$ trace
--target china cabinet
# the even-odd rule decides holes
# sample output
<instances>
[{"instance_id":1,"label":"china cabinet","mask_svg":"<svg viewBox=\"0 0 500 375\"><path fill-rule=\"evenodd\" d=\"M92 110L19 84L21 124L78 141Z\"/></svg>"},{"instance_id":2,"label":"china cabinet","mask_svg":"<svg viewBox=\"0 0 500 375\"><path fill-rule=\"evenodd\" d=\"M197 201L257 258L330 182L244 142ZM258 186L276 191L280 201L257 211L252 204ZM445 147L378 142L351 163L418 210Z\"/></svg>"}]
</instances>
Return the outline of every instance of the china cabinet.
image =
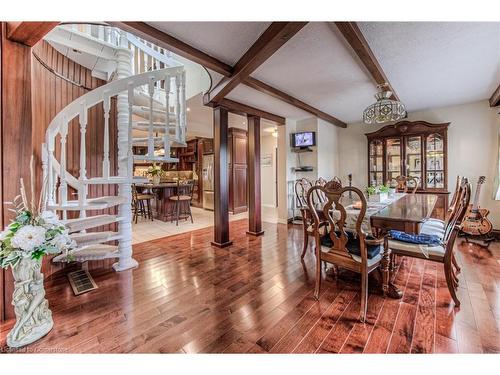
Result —
<instances>
[{"instance_id":1,"label":"china cabinet","mask_svg":"<svg viewBox=\"0 0 500 375\"><path fill-rule=\"evenodd\" d=\"M391 180L400 175L416 178L419 182L417 193L434 193L438 195L437 211L443 211L447 208L448 202L447 177L447 131L449 123L434 124L423 121L402 121L395 124L383 127L377 131L366 134L368 142L368 185L373 186L383 184L391 184Z\"/></svg>"}]
</instances>

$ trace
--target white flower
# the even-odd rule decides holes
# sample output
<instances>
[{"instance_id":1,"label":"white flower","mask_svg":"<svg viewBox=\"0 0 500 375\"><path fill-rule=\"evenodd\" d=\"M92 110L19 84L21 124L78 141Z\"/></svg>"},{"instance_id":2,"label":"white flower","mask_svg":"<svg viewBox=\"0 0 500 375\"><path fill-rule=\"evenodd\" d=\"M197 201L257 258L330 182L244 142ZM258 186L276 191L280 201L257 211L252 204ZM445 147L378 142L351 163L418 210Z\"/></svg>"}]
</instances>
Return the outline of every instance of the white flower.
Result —
<instances>
[{"instance_id":1,"label":"white flower","mask_svg":"<svg viewBox=\"0 0 500 375\"><path fill-rule=\"evenodd\" d=\"M1 241L5 240L6 236L10 233L9 232L8 230L3 230L5 231L0 232L0 241Z\"/></svg>"},{"instance_id":2,"label":"white flower","mask_svg":"<svg viewBox=\"0 0 500 375\"><path fill-rule=\"evenodd\" d=\"M41 220L42 218L44 222L48 224L57 225L60 223L59 220L58 216L53 212L51 211L44 211L40 216Z\"/></svg>"},{"instance_id":3,"label":"white flower","mask_svg":"<svg viewBox=\"0 0 500 375\"><path fill-rule=\"evenodd\" d=\"M52 245L57 248L58 251L61 252L74 247L75 246L75 242L66 234L57 234L51 242Z\"/></svg>"},{"instance_id":4,"label":"white flower","mask_svg":"<svg viewBox=\"0 0 500 375\"><path fill-rule=\"evenodd\" d=\"M18 230L13 237L11 241L12 248L19 248L26 252L31 252L37 247L41 245L45 242L45 237L46 229L40 226L26 225Z\"/></svg>"}]
</instances>

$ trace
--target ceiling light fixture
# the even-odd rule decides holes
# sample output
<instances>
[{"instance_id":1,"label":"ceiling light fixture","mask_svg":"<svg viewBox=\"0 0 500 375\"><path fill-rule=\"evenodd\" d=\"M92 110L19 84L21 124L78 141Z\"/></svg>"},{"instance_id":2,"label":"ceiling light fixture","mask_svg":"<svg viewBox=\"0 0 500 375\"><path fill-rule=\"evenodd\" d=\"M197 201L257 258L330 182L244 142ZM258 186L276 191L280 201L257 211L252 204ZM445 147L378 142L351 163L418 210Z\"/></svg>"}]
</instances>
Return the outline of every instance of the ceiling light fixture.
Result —
<instances>
[{"instance_id":1,"label":"ceiling light fixture","mask_svg":"<svg viewBox=\"0 0 500 375\"><path fill-rule=\"evenodd\" d=\"M380 124L392 121L397 121L406 117L406 112L404 104L399 101L391 100L392 92L384 88L389 85L385 83L376 86L380 90L376 95L375 93L376 102L368 107L363 112L363 122L367 124Z\"/></svg>"}]
</instances>

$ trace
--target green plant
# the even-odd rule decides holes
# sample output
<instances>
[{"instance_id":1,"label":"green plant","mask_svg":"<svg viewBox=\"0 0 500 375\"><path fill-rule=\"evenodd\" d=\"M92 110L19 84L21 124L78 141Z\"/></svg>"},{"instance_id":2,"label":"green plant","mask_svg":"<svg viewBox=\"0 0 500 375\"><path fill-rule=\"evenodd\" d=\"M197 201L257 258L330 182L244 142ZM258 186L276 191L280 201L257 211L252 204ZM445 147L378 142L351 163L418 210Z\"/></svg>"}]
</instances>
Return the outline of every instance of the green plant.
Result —
<instances>
[{"instance_id":1,"label":"green plant","mask_svg":"<svg viewBox=\"0 0 500 375\"><path fill-rule=\"evenodd\" d=\"M376 187L372 186L368 186L366 189L366 194L367 192L368 196L373 195L377 193Z\"/></svg>"},{"instance_id":2,"label":"green plant","mask_svg":"<svg viewBox=\"0 0 500 375\"><path fill-rule=\"evenodd\" d=\"M380 185L379 187L378 185L378 189L380 193L389 193L389 186L387 185Z\"/></svg>"},{"instance_id":3,"label":"green plant","mask_svg":"<svg viewBox=\"0 0 500 375\"><path fill-rule=\"evenodd\" d=\"M162 171L161 166L154 164L148 168L147 173L148 175L153 176L157 176L162 174Z\"/></svg>"}]
</instances>

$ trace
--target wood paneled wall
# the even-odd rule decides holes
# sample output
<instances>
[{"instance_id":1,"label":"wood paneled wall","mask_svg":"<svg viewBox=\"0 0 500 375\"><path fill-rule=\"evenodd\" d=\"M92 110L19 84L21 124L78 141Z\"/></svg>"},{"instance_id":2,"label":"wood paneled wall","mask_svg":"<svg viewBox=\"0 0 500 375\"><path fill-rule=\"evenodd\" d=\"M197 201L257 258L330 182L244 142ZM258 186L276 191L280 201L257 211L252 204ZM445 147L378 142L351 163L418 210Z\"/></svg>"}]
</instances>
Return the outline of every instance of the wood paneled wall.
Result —
<instances>
[{"instance_id":1,"label":"wood paneled wall","mask_svg":"<svg viewBox=\"0 0 500 375\"><path fill-rule=\"evenodd\" d=\"M10 220L11 214L7 209L11 207L3 202L11 202L15 196L19 194L19 180L22 176L25 180L29 180L29 162L31 154L31 132L32 128L31 113L31 91L30 76L31 70L30 47L6 39L6 24L2 22L1 43L1 87L2 92L1 131L1 200L2 204L1 221L2 229ZM13 316L13 311L10 305L10 297L12 293L12 280L10 271L4 271L2 275L3 288L2 299L3 310L5 317Z\"/></svg>"},{"instance_id":2,"label":"wood paneled wall","mask_svg":"<svg viewBox=\"0 0 500 375\"><path fill-rule=\"evenodd\" d=\"M71 102L89 91L106 83L105 81L92 77L90 70L65 57L43 40L31 49L20 44L7 41L17 52L15 56L6 54L6 48L2 48L3 56L3 68L11 69L10 64L15 64L16 71L22 76L28 75L28 86L23 88L20 76L9 86L10 81L3 83L3 93L21 89L28 93L24 96L31 106L30 111L23 111L23 105L19 110L19 115L25 116L26 127L16 128L14 134L9 134L9 139L16 139L15 144L2 152L4 158L3 167L4 176L9 176L9 180L3 184L3 202L10 196L18 193L18 182L20 172L29 175L29 161L33 152L36 163L36 174L37 192L42 187L42 172L41 165L42 145L45 141L45 131L55 115ZM103 109L101 104L88 111L88 120L86 136L86 151L87 177L99 176L102 172L104 123ZM67 170L76 177L79 177L80 133L77 117L70 123L67 141ZM116 100L112 100L110 115L110 157L112 174L117 172L117 159ZM4 301L5 318L13 318L13 312L10 306L10 298L12 291L12 283L10 271L5 271L4 276ZM89 186L89 196L117 195L117 187L113 185ZM42 267L46 278L64 268L64 264L53 264L49 259L45 259ZM110 267L112 260L89 263L90 268ZM10 96L2 96L3 108ZM48 67L69 80L60 77L46 67ZM105 212L88 212L89 216ZM115 208L106 212L113 214L117 212ZM11 220L4 215L4 224ZM75 198L70 190L68 199ZM33 54L37 55L44 64L40 63ZM2 112L3 121L5 125L6 118ZM12 153L7 160L6 156L7 152ZM2 135L9 130L3 128ZM23 139L24 148L19 146ZM116 226L112 226L108 230L114 230ZM59 146L55 152L59 154Z\"/></svg>"}]
</instances>

